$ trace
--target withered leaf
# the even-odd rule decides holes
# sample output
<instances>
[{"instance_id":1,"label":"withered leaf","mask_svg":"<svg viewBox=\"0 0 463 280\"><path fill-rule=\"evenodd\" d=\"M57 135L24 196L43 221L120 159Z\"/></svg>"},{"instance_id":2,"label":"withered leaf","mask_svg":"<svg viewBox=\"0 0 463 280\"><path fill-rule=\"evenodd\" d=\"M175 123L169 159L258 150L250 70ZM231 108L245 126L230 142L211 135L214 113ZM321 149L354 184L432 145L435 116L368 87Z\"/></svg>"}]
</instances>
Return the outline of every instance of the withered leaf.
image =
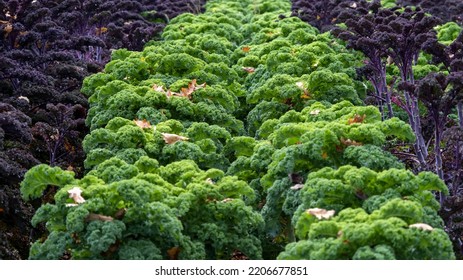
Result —
<instances>
[{"instance_id":1,"label":"withered leaf","mask_svg":"<svg viewBox=\"0 0 463 280\"><path fill-rule=\"evenodd\" d=\"M302 184L297 184L289 188L292 190L299 190L303 188L305 186Z\"/></svg>"},{"instance_id":2,"label":"withered leaf","mask_svg":"<svg viewBox=\"0 0 463 280\"><path fill-rule=\"evenodd\" d=\"M101 221L112 221L115 219L112 217L99 214L91 213L85 218L86 223L87 222L100 220Z\"/></svg>"},{"instance_id":3,"label":"withered leaf","mask_svg":"<svg viewBox=\"0 0 463 280\"><path fill-rule=\"evenodd\" d=\"M77 233L72 233L71 236L74 241L76 244L80 244L81 242L81 241Z\"/></svg>"},{"instance_id":4,"label":"withered leaf","mask_svg":"<svg viewBox=\"0 0 463 280\"><path fill-rule=\"evenodd\" d=\"M255 72L255 68L253 67L242 67L242 69L248 73L254 73Z\"/></svg>"},{"instance_id":5,"label":"withered leaf","mask_svg":"<svg viewBox=\"0 0 463 280\"><path fill-rule=\"evenodd\" d=\"M174 92L170 90L170 89L166 92L163 88L156 85L153 86L153 89L166 93L166 95L168 98L172 96L183 97L190 99L193 92L201 88L205 88L206 87L206 83L201 84L197 84L197 81L198 80L194 79L189 83L187 88L181 88L180 93ZM155 89L154 86L158 87Z\"/></svg>"},{"instance_id":6,"label":"withered leaf","mask_svg":"<svg viewBox=\"0 0 463 280\"><path fill-rule=\"evenodd\" d=\"M190 139L186 137L185 137L175 134L165 133L161 133L166 144L172 144L178 141L186 141Z\"/></svg>"},{"instance_id":7,"label":"withered leaf","mask_svg":"<svg viewBox=\"0 0 463 280\"><path fill-rule=\"evenodd\" d=\"M362 146L363 144L364 143L353 141L355 140L341 138L340 141L340 142L346 146Z\"/></svg>"},{"instance_id":8,"label":"withered leaf","mask_svg":"<svg viewBox=\"0 0 463 280\"><path fill-rule=\"evenodd\" d=\"M318 115L320 112L320 110L316 109L317 110L312 110L310 113L310 115Z\"/></svg>"},{"instance_id":9,"label":"withered leaf","mask_svg":"<svg viewBox=\"0 0 463 280\"><path fill-rule=\"evenodd\" d=\"M365 114L362 116L358 114L355 114L353 118L349 118L348 123L350 125L354 123L362 123L365 119L366 118L366 114Z\"/></svg>"},{"instance_id":10,"label":"withered leaf","mask_svg":"<svg viewBox=\"0 0 463 280\"><path fill-rule=\"evenodd\" d=\"M75 187L67 191L69 195L69 197L73 199L76 204L84 203L85 201L85 200L81 195L82 191L79 187Z\"/></svg>"},{"instance_id":11,"label":"withered leaf","mask_svg":"<svg viewBox=\"0 0 463 280\"><path fill-rule=\"evenodd\" d=\"M152 87L152 89L156 91L165 93L165 91L164 87L156 84L155 83Z\"/></svg>"},{"instance_id":12,"label":"withered leaf","mask_svg":"<svg viewBox=\"0 0 463 280\"><path fill-rule=\"evenodd\" d=\"M231 259L232 260L249 260L249 257L244 254L244 253L239 250L235 249L232 254Z\"/></svg>"},{"instance_id":13,"label":"withered leaf","mask_svg":"<svg viewBox=\"0 0 463 280\"><path fill-rule=\"evenodd\" d=\"M197 80L195 79L194 79L189 83L187 88L181 88L181 94L178 96L185 97L191 99L191 94L198 89L203 88L205 88L206 84L206 83L201 84L197 84Z\"/></svg>"},{"instance_id":14,"label":"withered leaf","mask_svg":"<svg viewBox=\"0 0 463 280\"><path fill-rule=\"evenodd\" d=\"M30 103L30 101L27 97L23 96L19 96L18 99L24 100L28 103Z\"/></svg>"},{"instance_id":15,"label":"withered leaf","mask_svg":"<svg viewBox=\"0 0 463 280\"><path fill-rule=\"evenodd\" d=\"M74 145L70 143L68 139L65 139L64 146L66 151L74 153L76 148L75 147ZM73 171L73 169L71 165L71 169L67 169L70 171Z\"/></svg>"},{"instance_id":16,"label":"withered leaf","mask_svg":"<svg viewBox=\"0 0 463 280\"><path fill-rule=\"evenodd\" d=\"M170 260L177 260L178 258L178 256L181 250L179 247L173 247L167 250L167 255L168 255Z\"/></svg>"},{"instance_id":17,"label":"withered leaf","mask_svg":"<svg viewBox=\"0 0 463 280\"><path fill-rule=\"evenodd\" d=\"M114 215L115 218L119 220L122 220L124 218L125 214L127 211L127 209L126 208L122 208L118 210Z\"/></svg>"},{"instance_id":18,"label":"withered leaf","mask_svg":"<svg viewBox=\"0 0 463 280\"><path fill-rule=\"evenodd\" d=\"M310 93L306 87L305 89L303 82L299 81L300 82L296 82L296 86L302 90L303 90L303 94L300 97L303 99L310 99L311 97Z\"/></svg>"},{"instance_id":19,"label":"withered leaf","mask_svg":"<svg viewBox=\"0 0 463 280\"><path fill-rule=\"evenodd\" d=\"M304 90L305 88L303 82L296 82L296 86L301 89Z\"/></svg>"},{"instance_id":20,"label":"withered leaf","mask_svg":"<svg viewBox=\"0 0 463 280\"><path fill-rule=\"evenodd\" d=\"M322 153L322 158L325 159L329 158L328 157L328 154L325 152Z\"/></svg>"},{"instance_id":21,"label":"withered leaf","mask_svg":"<svg viewBox=\"0 0 463 280\"><path fill-rule=\"evenodd\" d=\"M100 35L107 32L108 29L106 27L102 27L100 28L95 28L96 32L95 30L96 35Z\"/></svg>"},{"instance_id":22,"label":"withered leaf","mask_svg":"<svg viewBox=\"0 0 463 280\"><path fill-rule=\"evenodd\" d=\"M220 202L225 203L235 200L232 198L226 198L224 199Z\"/></svg>"},{"instance_id":23,"label":"withered leaf","mask_svg":"<svg viewBox=\"0 0 463 280\"><path fill-rule=\"evenodd\" d=\"M205 202L208 203L216 202L217 200L214 198L209 197L205 199Z\"/></svg>"},{"instance_id":24,"label":"withered leaf","mask_svg":"<svg viewBox=\"0 0 463 280\"><path fill-rule=\"evenodd\" d=\"M11 23L7 23L5 27L4 28L5 33L4 37L6 38L9 34L10 33L11 33L13 29L13 25Z\"/></svg>"},{"instance_id":25,"label":"withered leaf","mask_svg":"<svg viewBox=\"0 0 463 280\"><path fill-rule=\"evenodd\" d=\"M152 127L150 123L145 119L141 120L135 119L134 122L137 126L143 129L147 128L151 128Z\"/></svg>"},{"instance_id":26,"label":"withered leaf","mask_svg":"<svg viewBox=\"0 0 463 280\"><path fill-rule=\"evenodd\" d=\"M328 219L335 215L335 210L329 210L317 208L310 208L312 209L307 209L305 212L316 217L316 218L320 220L323 219Z\"/></svg>"},{"instance_id":27,"label":"withered leaf","mask_svg":"<svg viewBox=\"0 0 463 280\"><path fill-rule=\"evenodd\" d=\"M390 56L388 56L387 59L387 63L388 65L392 65L394 61L392 57Z\"/></svg>"},{"instance_id":28,"label":"withered leaf","mask_svg":"<svg viewBox=\"0 0 463 280\"><path fill-rule=\"evenodd\" d=\"M416 228L421 229L427 231L432 231L434 228L427 224L421 223L418 223L414 224L408 226L411 228Z\"/></svg>"},{"instance_id":29,"label":"withered leaf","mask_svg":"<svg viewBox=\"0 0 463 280\"><path fill-rule=\"evenodd\" d=\"M300 94L300 98L305 99L310 99L312 98L308 91L304 91L304 92L301 96Z\"/></svg>"}]
</instances>

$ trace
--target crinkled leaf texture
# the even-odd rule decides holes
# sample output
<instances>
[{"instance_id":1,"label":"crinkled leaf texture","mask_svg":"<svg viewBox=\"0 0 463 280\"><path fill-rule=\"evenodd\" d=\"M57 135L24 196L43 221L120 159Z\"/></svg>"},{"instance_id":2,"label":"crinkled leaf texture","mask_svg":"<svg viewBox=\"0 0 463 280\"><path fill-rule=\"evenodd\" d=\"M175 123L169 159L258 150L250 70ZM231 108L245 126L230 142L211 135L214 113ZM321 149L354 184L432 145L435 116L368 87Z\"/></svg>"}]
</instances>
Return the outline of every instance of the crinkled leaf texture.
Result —
<instances>
[{"instance_id":1,"label":"crinkled leaf texture","mask_svg":"<svg viewBox=\"0 0 463 280\"><path fill-rule=\"evenodd\" d=\"M45 189L50 185L59 187L63 187L67 185L75 183L74 172L70 171L65 171L58 167L51 167L44 164L40 164L30 169L26 174L24 179L21 183L21 191L22 197L26 200L34 199L40 197Z\"/></svg>"}]
</instances>

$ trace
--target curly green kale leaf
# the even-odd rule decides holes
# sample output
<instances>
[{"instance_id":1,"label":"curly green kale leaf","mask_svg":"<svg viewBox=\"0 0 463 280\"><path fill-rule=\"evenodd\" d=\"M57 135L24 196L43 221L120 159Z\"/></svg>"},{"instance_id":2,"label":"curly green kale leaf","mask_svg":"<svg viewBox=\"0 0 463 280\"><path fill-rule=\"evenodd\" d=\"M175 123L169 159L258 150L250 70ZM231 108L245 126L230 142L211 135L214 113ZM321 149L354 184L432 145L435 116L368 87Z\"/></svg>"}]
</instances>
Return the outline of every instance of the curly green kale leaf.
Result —
<instances>
[{"instance_id":1,"label":"curly green kale leaf","mask_svg":"<svg viewBox=\"0 0 463 280\"><path fill-rule=\"evenodd\" d=\"M21 191L22 197L26 200L28 200L40 197L47 186L51 185L59 187L63 187L70 184L74 184L76 181L74 177L74 172L70 171L65 171L58 167L51 167L44 164L40 164L30 169L25 175L24 179L21 183Z\"/></svg>"}]
</instances>

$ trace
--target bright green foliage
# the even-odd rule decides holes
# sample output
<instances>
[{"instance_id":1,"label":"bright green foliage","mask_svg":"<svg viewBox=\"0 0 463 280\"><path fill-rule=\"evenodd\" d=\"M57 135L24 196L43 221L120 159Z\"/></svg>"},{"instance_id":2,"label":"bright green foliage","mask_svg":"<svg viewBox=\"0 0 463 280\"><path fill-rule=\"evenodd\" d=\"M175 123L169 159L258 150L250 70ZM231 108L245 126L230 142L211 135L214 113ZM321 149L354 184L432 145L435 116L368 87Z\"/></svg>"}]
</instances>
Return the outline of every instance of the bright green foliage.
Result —
<instances>
[{"instance_id":1,"label":"bright green foliage","mask_svg":"<svg viewBox=\"0 0 463 280\"><path fill-rule=\"evenodd\" d=\"M87 120L90 131L83 143L87 175L76 180L73 173L44 165L32 168L27 174L21 188L24 198L37 198L50 185L59 187L52 203L41 205L32 221L34 226L44 222L49 233L48 238L33 243L30 254L32 259L57 259L66 254L75 259L229 259L238 251L252 259L274 258L286 247L279 259L453 259L450 242L444 232L433 192L447 192L443 183L431 173L412 174L392 155L381 148L389 140L414 141L414 134L407 124L396 117L382 122L380 112L374 106L362 106L366 86L356 80L356 67L362 66L363 56L348 49L328 33L320 34L317 29L290 15L291 2L286 0L209 0L206 5L206 12L200 15L184 14L172 19L165 29L161 41L150 41L140 53L117 49L103 72L86 78L81 91L89 97L90 107ZM304 211L311 207L322 207L338 211L332 219L318 220ZM75 203L67 192L74 187L80 188L85 202ZM435 228L432 232L408 227L412 223L426 223ZM434 70L424 67L424 58L420 58L417 74Z\"/></svg>"},{"instance_id":2,"label":"bright green foliage","mask_svg":"<svg viewBox=\"0 0 463 280\"><path fill-rule=\"evenodd\" d=\"M67 185L75 183L74 172L70 171L65 171L57 167L51 167L44 164L40 164L30 169L26 174L24 179L21 183L21 189L22 197L26 200L34 199L40 197L45 189L50 185L59 187L63 187Z\"/></svg>"},{"instance_id":3,"label":"bright green foliage","mask_svg":"<svg viewBox=\"0 0 463 280\"><path fill-rule=\"evenodd\" d=\"M369 213L374 212L393 199L404 199L417 202L430 213L437 212L440 206L434 197L433 191L448 192L446 186L438 178L435 174L428 172L423 172L416 176L408 170L400 169L388 169L381 172L376 172L365 167L359 168L347 165L341 167L337 170L327 167L315 172L309 174L303 188L300 191L301 202L296 213L293 217L293 222L296 222L303 211L310 208L317 208L332 209L338 212L346 208L362 208ZM436 227L442 227L443 222L437 215L429 216L422 212L423 219L420 221ZM397 207L395 217L400 217L401 208Z\"/></svg>"},{"instance_id":4,"label":"bright green foliage","mask_svg":"<svg viewBox=\"0 0 463 280\"><path fill-rule=\"evenodd\" d=\"M118 252L119 259L128 260L162 260L162 255L158 247L152 242L148 240L131 240L122 244Z\"/></svg>"},{"instance_id":5,"label":"bright green foliage","mask_svg":"<svg viewBox=\"0 0 463 280\"><path fill-rule=\"evenodd\" d=\"M250 136L254 136L257 130L266 120L277 119L285 113L290 107L286 104L281 103L274 101L261 101L251 110L247 116L248 132Z\"/></svg>"},{"instance_id":6,"label":"bright green foliage","mask_svg":"<svg viewBox=\"0 0 463 280\"><path fill-rule=\"evenodd\" d=\"M72 243L72 239L70 233L55 231L50 233L45 241L41 244L37 242L31 245L30 252L30 259L47 260L54 260L58 259L63 256L68 246Z\"/></svg>"},{"instance_id":7,"label":"bright green foliage","mask_svg":"<svg viewBox=\"0 0 463 280\"><path fill-rule=\"evenodd\" d=\"M423 214L419 203L407 200L395 199L386 203L380 208L369 214L362 209L345 208L334 217L326 219L319 219L308 213L303 213L297 224L297 234L302 240L288 245L285 251L280 254L278 259L403 259L411 260L436 259L455 259L451 243L443 229L436 228L429 230L414 227L413 225L423 220ZM400 212L400 216L395 215Z\"/></svg>"},{"instance_id":8,"label":"bright green foliage","mask_svg":"<svg viewBox=\"0 0 463 280\"><path fill-rule=\"evenodd\" d=\"M258 189L266 192L264 205L261 212L266 222L266 230L270 236L275 236L290 229L290 220L294 213L301 203L300 191L290 189L295 185L303 183L309 174L327 166L335 168L339 168L348 164L360 167L367 167L377 171L386 170L390 168L403 168L403 164L390 154L381 149L387 138L397 138L410 141L414 139L413 133L407 124L395 118L382 122L379 111L374 106L354 106L349 102L345 101L334 105L326 105L316 102L299 112L291 110L277 119L270 119L264 122L257 132L260 137L268 140L256 145L252 155L242 155L228 168L228 174L234 174L245 180L258 180ZM321 190L315 198L323 199L325 193ZM300 177L300 182L296 182L289 178L293 176ZM345 208L343 204L339 209ZM437 189L441 190L442 184ZM326 203L330 205L331 201Z\"/></svg>"},{"instance_id":9,"label":"bright green foliage","mask_svg":"<svg viewBox=\"0 0 463 280\"><path fill-rule=\"evenodd\" d=\"M225 147L225 151L223 151L227 154L231 154L235 158L242 156L252 156L254 148L255 147L257 143L255 139L251 137L243 136L239 137L235 137L231 139L227 143Z\"/></svg>"},{"instance_id":10,"label":"bright green foliage","mask_svg":"<svg viewBox=\"0 0 463 280\"><path fill-rule=\"evenodd\" d=\"M435 28L437 32L437 37L439 42L446 45L450 45L458 36L462 30L462 27L457 24L458 23L452 22L448 22Z\"/></svg>"},{"instance_id":11,"label":"bright green foliage","mask_svg":"<svg viewBox=\"0 0 463 280\"><path fill-rule=\"evenodd\" d=\"M120 257L139 259L152 258L156 259L167 258L169 249L179 247L180 251L179 258L186 259L212 258L216 259L229 258L234 250L238 250L253 258L261 258L262 254L258 234L263 226L262 217L242 200L254 198L254 192L247 183L226 175L220 170L203 171L192 161L178 161L164 167L158 167L157 161L143 157L133 165L116 158L105 161L81 180L75 180L75 184L83 190L82 195L86 201L75 206L66 206L69 201L67 192L71 186L59 190L55 196L55 204L47 204L40 208L33 219L34 225L47 220L47 228L53 234L44 242L36 242L31 251L31 258L58 258L67 250L75 259L107 258L111 259ZM153 252L143 249L142 244L153 248ZM236 223L241 223L242 227L236 227Z\"/></svg>"},{"instance_id":12,"label":"bright green foliage","mask_svg":"<svg viewBox=\"0 0 463 280\"><path fill-rule=\"evenodd\" d=\"M397 119L392 119L381 122L379 118L379 111L373 107L356 107L347 102L343 102L327 108L320 103L315 103L300 112L289 111L276 122L270 120L265 122L258 132L260 136L267 137L278 151L273 154L272 162L269 166L269 178L263 178L263 182L281 175L286 176L287 174L300 172L304 173L326 166L341 166L352 162L351 156L366 150L373 150L373 154L366 154L355 160L361 166L367 165L377 170L402 166L391 155L377 148L384 144L387 137L395 137L405 140L413 140L413 134L408 125Z\"/></svg>"},{"instance_id":13,"label":"bright green foliage","mask_svg":"<svg viewBox=\"0 0 463 280\"><path fill-rule=\"evenodd\" d=\"M153 158L157 158L162 164L184 159L192 159L196 161L200 167L225 169L230 164L222 152L225 145L231 137L230 133L226 129L216 125L210 125L204 122L193 123L186 129L181 122L172 119L167 121L158 123L155 127L147 128L140 128L132 121L118 117L116 117L109 122L105 128L96 129L86 136L83 142L84 151L89 154L85 162L85 167L89 169L94 167L106 160L114 156L124 160L129 163L133 163L139 158L147 155ZM172 144L167 144L163 138L162 133L177 134L189 138L187 141L179 141Z\"/></svg>"},{"instance_id":14,"label":"bright green foliage","mask_svg":"<svg viewBox=\"0 0 463 280\"><path fill-rule=\"evenodd\" d=\"M397 6L396 1L394 0L381 0L381 6L384 8L393 8Z\"/></svg>"},{"instance_id":15,"label":"bright green foliage","mask_svg":"<svg viewBox=\"0 0 463 280\"><path fill-rule=\"evenodd\" d=\"M412 66L414 74L414 77L416 80L424 78L427 75L432 72L440 72L442 71L440 67L436 65L429 63L431 56L422 52L418 57L418 59L414 65ZM387 80L390 81L396 77L400 77L400 72L399 68L395 65L388 65L386 69L387 69ZM397 115L400 116L403 114L399 111Z\"/></svg>"}]
</instances>

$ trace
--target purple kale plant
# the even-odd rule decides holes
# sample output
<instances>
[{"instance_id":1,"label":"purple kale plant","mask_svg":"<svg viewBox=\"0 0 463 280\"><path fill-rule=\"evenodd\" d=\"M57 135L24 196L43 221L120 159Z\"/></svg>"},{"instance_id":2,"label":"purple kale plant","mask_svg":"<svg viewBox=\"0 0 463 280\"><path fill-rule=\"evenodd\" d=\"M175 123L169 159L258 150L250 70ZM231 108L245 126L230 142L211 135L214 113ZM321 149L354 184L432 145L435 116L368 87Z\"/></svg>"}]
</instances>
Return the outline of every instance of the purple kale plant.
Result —
<instances>
[{"instance_id":1,"label":"purple kale plant","mask_svg":"<svg viewBox=\"0 0 463 280\"><path fill-rule=\"evenodd\" d=\"M461 25L463 22L463 2L460 0L396 0L396 3L401 6L416 6L422 8L424 11L442 19L445 22L453 21L458 23Z\"/></svg>"},{"instance_id":2,"label":"purple kale plant","mask_svg":"<svg viewBox=\"0 0 463 280\"><path fill-rule=\"evenodd\" d=\"M428 155L427 147L423 136L419 108L419 99L407 87L403 87L403 94L399 96L393 94L386 82L386 63L393 64L398 67L400 74L397 80L414 84L415 79L412 67L416 62L420 53L430 41L437 41L435 32L433 28L441 22L438 18L426 15L421 9L414 10L407 8L402 11L397 11L390 9L379 9L370 13L361 15L344 12L340 15L340 19L344 21L347 28L334 30L338 37L347 41L349 46L363 52L367 58L366 64L361 72L374 86L379 108L383 111L383 103L387 108L388 117L394 116L392 103L399 105L408 115L409 122L417 138L414 149L422 170L426 169L426 159Z\"/></svg>"},{"instance_id":3,"label":"purple kale plant","mask_svg":"<svg viewBox=\"0 0 463 280\"><path fill-rule=\"evenodd\" d=\"M318 29L322 32L328 31L334 28L338 23L343 22L339 20L339 15L344 12L355 14L366 14L371 9L375 10L381 6L378 0L373 1L359 0L361 1L343 0L294 0L292 3L292 16L296 16L307 22Z\"/></svg>"}]
</instances>

